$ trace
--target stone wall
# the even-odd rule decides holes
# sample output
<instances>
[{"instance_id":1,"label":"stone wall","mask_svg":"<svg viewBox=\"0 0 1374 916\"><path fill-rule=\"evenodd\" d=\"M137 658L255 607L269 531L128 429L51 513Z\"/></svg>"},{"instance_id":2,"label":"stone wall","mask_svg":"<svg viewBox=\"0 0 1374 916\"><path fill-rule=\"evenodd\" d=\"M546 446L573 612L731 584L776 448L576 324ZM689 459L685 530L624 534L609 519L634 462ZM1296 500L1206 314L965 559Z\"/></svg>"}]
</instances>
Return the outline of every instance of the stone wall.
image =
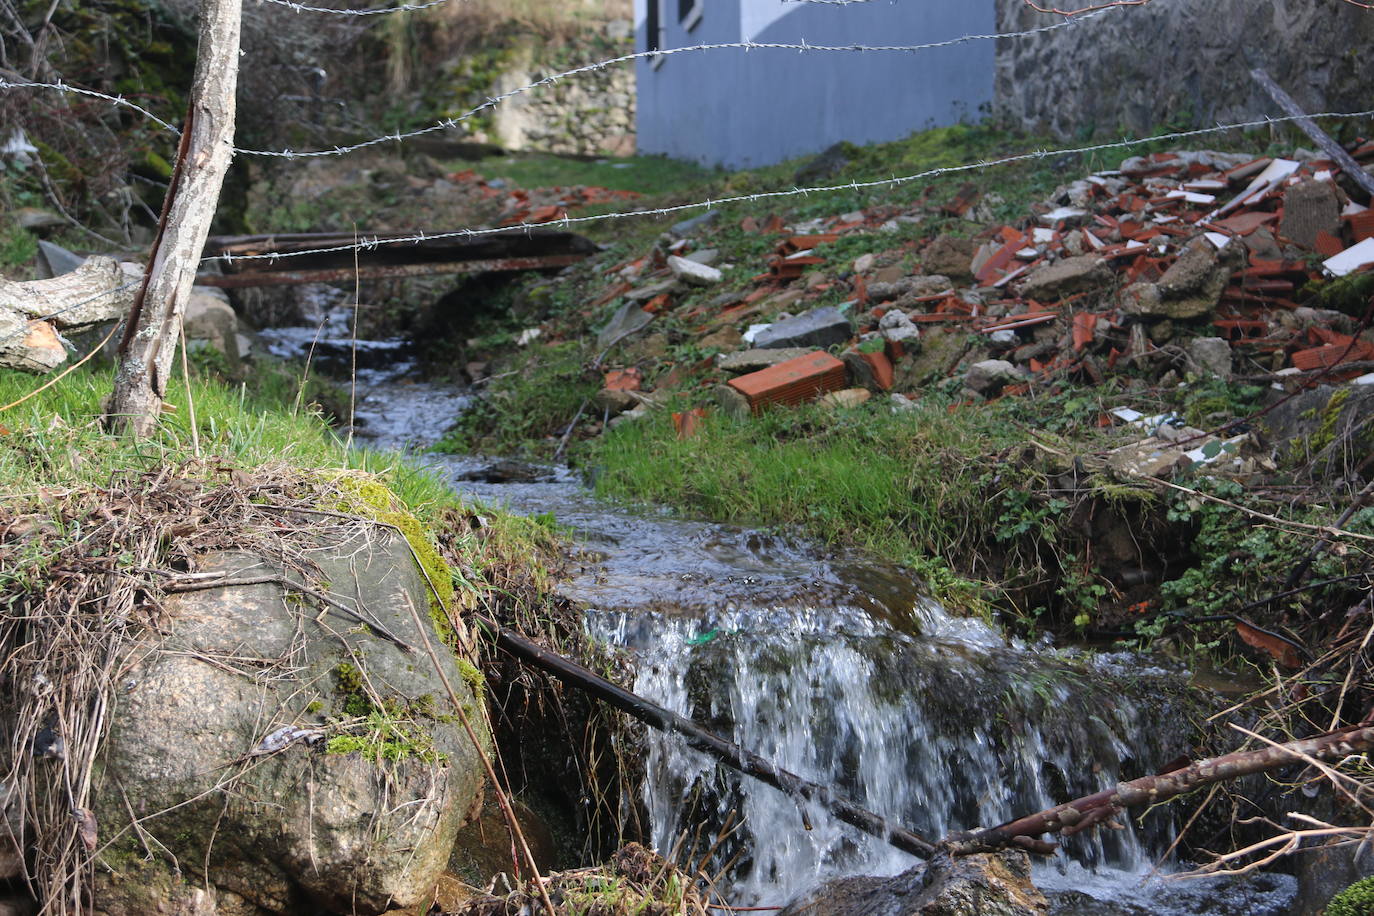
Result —
<instances>
[{"instance_id":1,"label":"stone wall","mask_svg":"<svg viewBox=\"0 0 1374 916\"><path fill-rule=\"evenodd\" d=\"M633 156L635 149L635 81L633 67L621 65L580 74L509 98L493 109L491 128L486 138L508 149L579 155ZM558 72L588 61L630 52L627 25L624 40L608 53L574 59L537 61L532 51L519 52L491 89L495 96L532 83L551 72Z\"/></svg>"},{"instance_id":2,"label":"stone wall","mask_svg":"<svg viewBox=\"0 0 1374 916\"><path fill-rule=\"evenodd\" d=\"M995 112L1012 125L1069 139L1122 131L1138 135L1162 126L1189 128L1283 114L1249 76L1250 69L1261 66L1309 112L1364 110L1374 106L1374 70L1367 52L1374 44L1374 14L1338 0L1150 0L1145 5L1118 8L1070 27L1027 38L999 40L996 59ZM1005 33L1050 24L1059 18L1035 12L1022 0L996 0L998 32Z\"/></svg>"}]
</instances>

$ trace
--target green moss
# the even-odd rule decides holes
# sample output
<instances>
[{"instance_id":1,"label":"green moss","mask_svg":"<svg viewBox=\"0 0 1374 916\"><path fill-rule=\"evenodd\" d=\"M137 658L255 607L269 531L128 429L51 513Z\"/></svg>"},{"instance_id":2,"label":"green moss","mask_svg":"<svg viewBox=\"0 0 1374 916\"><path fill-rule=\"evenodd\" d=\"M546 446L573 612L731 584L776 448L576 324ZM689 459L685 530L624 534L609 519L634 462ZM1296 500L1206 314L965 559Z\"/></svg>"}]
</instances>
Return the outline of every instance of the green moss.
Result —
<instances>
[{"instance_id":1,"label":"green moss","mask_svg":"<svg viewBox=\"0 0 1374 916\"><path fill-rule=\"evenodd\" d=\"M485 676L477 667L465 659L456 657L455 662L461 677L469 686L472 690L474 695L480 700L484 697L486 685Z\"/></svg>"},{"instance_id":2,"label":"green moss","mask_svg":"<svg viewBox=\"0 0 1374 916\"><path fill-rule=\"evenodd\" d=\"M304 708L307 715L317 715L323 712L324 708L324 703L319 700L313 700Z\"/></svg>"},{"instance_id":3,"label":"green moss","mask_svg":"<svg viewBox=\"0 0 1374 916\"><path fill-rule=\"evenodd\" d=\"M1334 896L1325 908L1325 916L1371 916L1374 912L1374 875L1359 880Z\"/></svg>"},{"instance_id":4,"label":"green moss","mask_svg":"<svg viewBox=\"0 0 1374 916\"><path fill-rule=\"evenodd\" d=\"M349 472L330 473L330 480L339 490L343 497L335 507L340 511L363 516L395 528L405 537L431 589L430 612L437 631L447 640L453 634L447 615L455 600L454 576L451 569L442 556L432 535L381 480L371 475Z\"/></svg>"}]
</instances>

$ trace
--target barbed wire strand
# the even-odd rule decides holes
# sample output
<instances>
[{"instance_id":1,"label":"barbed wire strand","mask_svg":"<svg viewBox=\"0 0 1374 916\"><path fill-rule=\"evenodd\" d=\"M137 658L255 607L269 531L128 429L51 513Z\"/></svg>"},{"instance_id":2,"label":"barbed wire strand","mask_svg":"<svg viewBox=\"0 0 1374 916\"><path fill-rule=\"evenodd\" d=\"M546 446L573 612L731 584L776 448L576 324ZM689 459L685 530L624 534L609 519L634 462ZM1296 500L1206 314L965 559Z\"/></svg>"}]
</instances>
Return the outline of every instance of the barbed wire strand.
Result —
<instances>
[{"instance_id":1,"label":"barbed wire strand","mask_svg":"<svg viewBox=\"0 0 1374 916\"><path fill-rule=\"evenodd\" d=\"M816 45L803 40L799 43L742 41L738 42L708 43L651 51L636 52L591 63L557 73L492 97L463 114L442 120L423 128L380 136L350 145L312 151L235 149L237 154L273 158L296 159L342 155L372 146L405 140L451 129L515 96L527 93L562 80L642 59L660 58L681 54L733 49L746 51L775 50L840 53L911 53L986 40L1023 38L1071 27L1109 13L1118 7L1111 7L1068 20L1018 32L965 35L950 39L914 45L875 46L871 45Z\"/></svg>"},{"instance_id":2,"label":"barbed wire strand","mask_svg":"<svg viewBox=\"0 0 1374 916\"><path fill-rule=\"evenodd\" d=\"M955 38L913 45L872 46L868 45L816 45L803 40L798 43L744 41L720 43L708 43L651 51L636 52L598 61L556 73L492 97L463 114L441 120L429 126L405 132L399 131L349 145L317 150L258 150L235 147L235 154L268 158L301 159L343 155L373 146L406 140L452 129L513 97L531 92L559 81L642 59L658 58L681 54L723 50L786 50L799 52L854 53L912 53L985 40L1025 38L1070 27L1107 14L1119 7L1110 7L1060 22L1018 32L963 35ZM47 83L6 80L0 77L0 89L29 88L68 92L101 99L139 112L170 132L180 135L179 129L145 109L119 96L73 86L64 82ZM267 0L291 4L294 0Z\"/></svg>"},{"instance_id":3,"label":"barbed wire strand","mask_svg":"<svg viewBox=\"0 0 1374 916\"><path fill-rule=\"evenodd\" d=\"M425 3L417 4L404 4L393 7L368 8L358 10L312 6L289 0L264 0L268 2L287 7L297 12L310 12L332 14L357 17L363 17L396 13L421 11L449 2L449 0L431 0Z\"/></svg>"},{"instance_id":4,"label":"barbed wire strand","mask_svg":"<svg viewBox=\"0 0 1374 916\"><path fill-rule=\"evenodd\" d=\"M112 95L71 85L63 81L52 82L16 81L0 77L0 89L14 89L18 88L37 89L45 89L92 97L134 110L163 128L179 135L181 130L160 118L147 109L127 100L121 95Z\"/></svg>"},{"instance_id":5,"label":"barbed wire strand","mask_svg":"<svg viewBox=\"0 0 1374 916\"><path fill-rule=\"evenodd\" d=\"M424 233L408 236L363 238L356 243L290 252L278 252L250 255L221 255L203 259L202 263L282 259L355 250L369 250L384 244L417 243L454 238L469 238L629 218L661 216L731 204L814 194L897 186L915 181L951 174L963 173L1027 161L1125 148L1142 144L1176 140L1230 131L1264 127L1295 121L1300 117L1341 119L1374 118L1374 109L1355 112L1324 112L1301 116L1270 117L1133 139L1105 142L1081 147L1034 151L961 165L934 168L908 175L823 186L804 187L737 195L663 207L575 217L568 216L546 223L520 223L504 227L470 228L441 233Z\"/></svg>"}]
</instances>

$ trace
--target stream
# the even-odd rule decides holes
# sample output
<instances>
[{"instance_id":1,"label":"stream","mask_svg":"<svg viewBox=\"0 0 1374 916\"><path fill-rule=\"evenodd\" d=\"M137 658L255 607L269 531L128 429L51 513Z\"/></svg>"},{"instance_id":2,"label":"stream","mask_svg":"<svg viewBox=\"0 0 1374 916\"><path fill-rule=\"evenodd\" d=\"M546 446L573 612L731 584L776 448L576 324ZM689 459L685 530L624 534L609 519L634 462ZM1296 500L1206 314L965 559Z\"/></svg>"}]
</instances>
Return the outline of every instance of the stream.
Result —
<instances>
[{"instance_id":1,"label":"stream","mask_svg":"<svg viewBox=\"0 0 1374 916\"><path fill-rule=\"evenodd\" d=\"M1010 642L981 621L950 616L905 572L801 543L772 532L698 522L663 513L636 513L599 502L568 468L540 468L517 482L481 482L489 457L424 455L467 496L526 514L550 513L576 535L580 563L560 589L584 610L592 636L633 650L639 661L634 691L689 717L807 779L833 787L862 805L930 838L979 825L992 825L1151 771L1184 751L1167 737L1187 733L1186 673L1140 656ZM720 886L736 906L778 906L831 877L901 873L917 860L835 820L819 807L723 769L676 737L650 731L644 800L657 850L665 854L689 842L701 823L705 847L733 811L739 824L711 858L715 869L730 863ZM1295 878L1262 873L1245 879L1168 880L1178 863L1156 867L1178 827L1167 810L1073 837L1054 858L1035 863L1034 879L1058 914L1260 916L1287 914L1295 900ZM358 375L357 440L375 449L418 450L435 441L471 400L469 392L416 379L402 341L369 344L384 359L368 360ZM312 328L267 331L270 348L281 356L301 355L318 333Z\"/></svg>"}]
</instances>

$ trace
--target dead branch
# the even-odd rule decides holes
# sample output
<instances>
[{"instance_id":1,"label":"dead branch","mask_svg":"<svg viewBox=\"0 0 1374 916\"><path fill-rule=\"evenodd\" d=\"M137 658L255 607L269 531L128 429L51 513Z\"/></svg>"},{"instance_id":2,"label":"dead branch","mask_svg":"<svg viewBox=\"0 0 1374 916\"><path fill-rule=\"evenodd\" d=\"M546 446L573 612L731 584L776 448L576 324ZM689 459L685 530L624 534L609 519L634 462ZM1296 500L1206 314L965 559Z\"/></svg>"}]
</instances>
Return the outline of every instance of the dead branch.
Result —
<instances>
[{"instance_id":1,"label":"dead branch","mask_svg":"<svg viewBox=\"0 0 1374 916\"><path fill-rule=\"evenodd\" d=\"M1058 833L1090 820L1100 820L1127 808L1151 805L1168 800L1203 786L1275 769L1303 760L1332 761L1374 749L1374 728L1356 726L1319 736L1270 746L1259 750L1234 752L1223 756L1197 762L1165 774L1146 776L995 827L950 835L941 845L957 855L991 851L1010 845L1027 846L1026 842L1046 833Z\"/></svg>"}]
</instances>

